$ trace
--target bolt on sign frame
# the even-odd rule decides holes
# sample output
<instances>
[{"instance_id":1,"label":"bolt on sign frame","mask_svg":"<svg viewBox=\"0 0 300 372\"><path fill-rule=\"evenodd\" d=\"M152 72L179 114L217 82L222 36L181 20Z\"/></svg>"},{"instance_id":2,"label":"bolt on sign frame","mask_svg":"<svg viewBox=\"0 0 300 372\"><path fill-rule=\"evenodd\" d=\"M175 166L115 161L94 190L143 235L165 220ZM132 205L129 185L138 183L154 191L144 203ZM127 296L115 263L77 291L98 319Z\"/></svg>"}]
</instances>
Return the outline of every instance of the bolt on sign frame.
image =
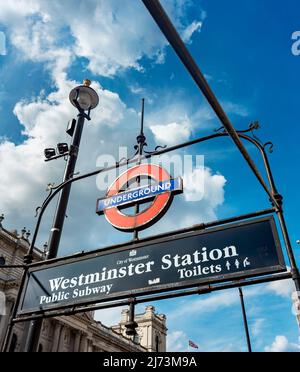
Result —
<instances>
[{"instance_id":1,"label":"bolt on sign frame","mask_svg":"<svg viewBox=\"0 0 300 372\"><path fill-rule=\"evenodd\" d=\"M216 291L287 279L293 279L297 291L300 292L300 277L284 217L283 206L283 198L277 190L266 150L272 150L273 145L269 142L265 144L260 142L253 132L260 127L257 123L251 124L249 129L241 131L236 131L190 53L158 0L141 0L169 42L222 123L222 130L207 136L199 138L167 148L158 148L153 152L143 152L143 137L136 157L119 161L113 166L104 168L79 176L74 177L56 186L50 186L49 194L41 207L37 209L37 221L31 244L24 259L25 264L16 301L10 318L8 328L2 350L8 350L14 324L25 321L64 315L71 315L76 313L99 309L110 308L118 306L129 305L197 294L210 293ZM154 238L160 239L179 236L187 233L208 230L215 227L223 226L229 223L242 221L264 216L277 215L290 265L292 270L255 278L241 278L237 281L202 284L194 287L165 293L156 293L142 296L138 298L132 297L106 303L81 305L70 308L23 315L19 313L20 304L23 297L26 282L31 265L34 250L42 219L47 208L51 202L63 188L72 183L116 169L127 167L131 164L140 163L145 160L187 147L202 143L206 141L230 136L271 201L271 208L204 224L195 225L189 228L179 230L162 234ZM263 177L243 144L243 140L251 143L259 150L264 164L268 182ZM122 247L133 245L137 240L137 234L135 238L127 243L123 244ZM54 264L60 259L52 259L42 265ZM71 258L80 258L80 255L75 255ZM115 249L121 248L116 245Z\"/></svg>"}]
</instances>

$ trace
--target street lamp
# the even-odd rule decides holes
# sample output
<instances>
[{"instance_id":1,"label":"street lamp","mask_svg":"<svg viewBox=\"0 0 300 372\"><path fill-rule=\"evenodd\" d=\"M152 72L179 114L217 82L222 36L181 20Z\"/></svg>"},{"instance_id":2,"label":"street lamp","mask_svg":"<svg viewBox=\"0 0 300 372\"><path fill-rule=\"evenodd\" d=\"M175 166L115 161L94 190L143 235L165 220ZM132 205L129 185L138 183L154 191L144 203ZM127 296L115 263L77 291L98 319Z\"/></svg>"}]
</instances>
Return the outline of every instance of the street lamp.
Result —
<instances>
[{"instance_id":1,"label":"street lamp","mask_svg":"<svg viewBox=\"0 0 300 372\"><path fill-rule=\"evenodd\" d=\"M79 152L79 148L81 140L85 119L91 120L90 115L91 110L97 107L99 101L99 97L95 90L90 87L92 81L88 80L84 80L83 85L76 87L70 93L69 97L71 104L77 108L78 112L77 121L74 119L69 122L67 130L67 134L72 137L72 142L69 149L67 144L63 143L57 144L58 155L46 160L47 161L56 159L67 156L67 162L63 179L63 183L74 177L75 168ZM58 250L65 218L72 184L70 183L64 187L60 193L49 239L48 252L46 259L52 259L56 257ZM37 347L42 325L42 319L32 321L28 332L28 336L25 347L25 351L35 351Z\"/></svg>"},{"instance_id":2,"label":"street lamp","mask_svg":"<svg viewBox=\"0 0 300 372\"><path fill-rule=\"evenodd\" d=\"M83 85L82 85L75 88L70 92L69 98L72 105L76 107L79 111L81 110L85 111L90 110L96 108L99 102L99 97L97 93L90 87L91 83L91 81L87 79L85 79Z\"/></svg>"},{"instance_id":3,"label":"street lamp","mask_svg":"<svg viewBox=\"0 0 300 372\"><path fill-rule=\"evenodd\" d=\"M73 89L70 93L69 97L71 104L79 110L77 122L72 121L70 134L72 134L72 142L69 150L68 145L63 143L58 144L58 152L64 155L67 151L68 159L63 180L65 182L73 177L79 150L85 119L90 120L90 111L95 108L96 108L99 103L99 97L95 90L90 87L92 81L85 79L83 84ZM56 258L60 240L68 203L71 188L71 184L68 184L62 191L59 198L49 241L48 259Z\"/></svg>"}]
</instances>

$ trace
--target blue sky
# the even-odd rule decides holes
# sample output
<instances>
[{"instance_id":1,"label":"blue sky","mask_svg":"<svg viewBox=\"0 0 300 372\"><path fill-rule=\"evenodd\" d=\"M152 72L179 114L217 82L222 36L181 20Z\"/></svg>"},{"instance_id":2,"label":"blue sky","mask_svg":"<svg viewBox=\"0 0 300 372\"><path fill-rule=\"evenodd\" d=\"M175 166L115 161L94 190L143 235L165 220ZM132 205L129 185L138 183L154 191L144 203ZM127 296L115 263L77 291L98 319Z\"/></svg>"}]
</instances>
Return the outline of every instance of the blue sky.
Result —
<instances>
[{"instance_id":1,"label":"blue sky","mask_svg":"<svg viewBox=\"0 0 300 372\"><path fill-rule=\"evenodd\" d=\"M56 162L45 165L42 160L42 149L63 140L68 140L64 133L66 122L75 114L67 99L69 90L87 76L95 82L95 89L101 90L99 109L93 112L93 124L86 126L78 169L82 172L95 169L98 155L108 152L115 153L120 145L133 146L138 129L140 98L146 97L146 129L149 145L171 143L166 131L158 131L158 125L168 127L168 123L175 123L183 140L210 133L220 125L182 65L164 40L140 3L126 0L122 10L117 1L80 1L81 19L75 12L70 1L53 1L50 5L44 0L32 0L26 6L23 0L16 0L0 5L0 30L6 35L6 55L0 55L0 167L2 176L0 211L6 214L5 226L10 229L34 226L33 210L43 200L46 183L60 180L64 163ZM300 29L298 13L300 6L296 0L287 0L283 6L275 6L271 0L222 1L218 0L164 0L165 5L183 36L192 24L196 25L195 30L186 40L192 53L237 129L246 129L249 123L258 120L262 128L256 133L263 142L274 142L274 152L270 158L278 188L284 197L284 207L288 226L297 259L300 265L299 249L295 243L300 237L298 214L299 205L298 186L300 177L297 160L300 156L299 146L298 97L300 56L292 55L292 33ZM227 180L221 187L211 183L213 199L191 206L181 196L159 226L151 229L149 234L157 229L166 230L177 227L175 221L185 226L191 221L200 222L214 216L222 218L269 207L269 200L228 138L192 148L189 153L205 155L205 165L211 169L210 180L216 175ZM234 290L213 295L160 302L155 304L158 311L167 315L168 321L170 350L182 351L187 350L187 340L192 339L204 351L246 350L238 293ZM253 342L255 350L300 351L299 335L295 318L291 311L290 289L289 283L263 285L244 290ZM67 254L84 249L92 249L128 239L94 215L94 205L99 193L93 179L82 186L74 186L60 254ZM40 245L47 239L53 208L46 216L39 240ZM247 145L250 152L263 170L255 149ZM104 322L113 321L103 313ZM65 18L57 16L58 12L69 15Z\"/></svg>"}]
</instances>

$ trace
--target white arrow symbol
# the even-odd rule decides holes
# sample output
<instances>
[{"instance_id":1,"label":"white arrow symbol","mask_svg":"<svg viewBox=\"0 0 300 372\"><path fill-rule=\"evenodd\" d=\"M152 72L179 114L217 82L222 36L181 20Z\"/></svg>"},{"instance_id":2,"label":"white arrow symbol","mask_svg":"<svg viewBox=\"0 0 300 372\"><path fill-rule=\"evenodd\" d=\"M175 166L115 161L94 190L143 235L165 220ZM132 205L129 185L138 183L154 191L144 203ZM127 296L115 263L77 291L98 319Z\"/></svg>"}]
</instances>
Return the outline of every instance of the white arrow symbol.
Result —
<instances>
[{"instance_id":1,"label":"white arrow symbol","mask_svg":"<svg viewBox=\"0 0 300 372\"><path fill-rule=\"evenodd\" d=\"M235 262L235 265L238 270L240 266L240 263L237 259Z\"/></svg>"},{"instance_id":2,"label":"white arrow symbol","mask_svg":"<svg viewBox=\"0 0 300 372\"><path fill-rule=\"evenodd\" d=\"M251 264L248 257L244 260L243 264L245 268L248 266L252 265Z\"/></svg>"},{"instance_id":3,"label":"white arrow symbol","mask_svg":"<svg viewBox=\"0 0 300 372\"><path fill-rule=\"evenodd\" d=\"M228 260L226 263L227 270L230 271L231 264L230 264Z\"/></svg>"}]
</instances>

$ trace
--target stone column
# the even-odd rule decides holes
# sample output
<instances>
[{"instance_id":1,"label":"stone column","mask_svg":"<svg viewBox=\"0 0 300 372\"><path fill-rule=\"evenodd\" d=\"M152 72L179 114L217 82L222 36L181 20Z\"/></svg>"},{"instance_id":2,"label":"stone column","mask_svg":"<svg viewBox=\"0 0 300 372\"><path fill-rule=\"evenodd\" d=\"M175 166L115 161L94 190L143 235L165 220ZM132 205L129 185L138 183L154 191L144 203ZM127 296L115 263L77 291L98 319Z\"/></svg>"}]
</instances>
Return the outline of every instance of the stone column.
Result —
<instances>
[{"instance_id":1,"label":"stone column","mask_svg":"<svg viewBox=\"0 0 300 372\"><path fill-rule=\"evenodd\" d=\"M11 310L11 304L8 303L8 301L6 302L5 313L7 314L3 315L0 314L0 347L2 347L2 344L4 341L5 334L7 330L9 318Z\"/></svg>"},{"instance_id":2,"label":"stone column","mask_svg":"<svg viewBox=\"0 0 300 372\"><path fill-rule=\"evenodd\" d=\"M81 352L86 352L87 350L87 337L84 333L81 338L80 351Z\"/></svg>"},{"instance_id":3,"label":"stone column","mask_svg":"<svg viewBox=\"0 0 300 372\"><path fill-rule=\"evenodd\" d=\"M12 300L6 299L6 315L4 315L0 317L1 319L0 338L0 347L2 348L4 341L5 335L7 331L9 320L11 314L13 309L14 303L14 301Z\"/></svg>"},{"instance_id":4,"label":"stone column","mask_svg":"<svg viewBox=\"0 0 300 372\"><path fill-rule=\"evenodd\" d=\"M74 352L79 352L80 350L81 339L82 333L79 331L77 331L75 336L74 347Z\"/></svg>"},{"instance_id":5,"label":"stone column","mask_svg":"<svg viewBox=\"0 0 300 372\"><path fill-rule=\"evenodd\" d=\"M60 335L58 346L58 350L56 351L60 352L64 352L65 350L65 335L67 330L66 326L62 326L61 330Z\"/></svg>"},{"instance_id":6,"label":"stone column","mask_svg":"<svg viewBox=\"0 0 300 372\"><path fill-rule=\"evenodd\" d=\"M90 352L93 352L93 343L91 339L89 339L88 342L88 350L86 351Z\"/></svg>"},{"instance_id":7,"label":"stone column","mask_svg":"<svg viewBox=\"0 0 300 372\"><path fill-rule=\"evenodd\" d=\"M58 350L60 337L61 333L62 325L60 323L56 323L55 326L53 338L52 350L50 351L55 352L59 351Z\"/></svg>"}]
</instances>

